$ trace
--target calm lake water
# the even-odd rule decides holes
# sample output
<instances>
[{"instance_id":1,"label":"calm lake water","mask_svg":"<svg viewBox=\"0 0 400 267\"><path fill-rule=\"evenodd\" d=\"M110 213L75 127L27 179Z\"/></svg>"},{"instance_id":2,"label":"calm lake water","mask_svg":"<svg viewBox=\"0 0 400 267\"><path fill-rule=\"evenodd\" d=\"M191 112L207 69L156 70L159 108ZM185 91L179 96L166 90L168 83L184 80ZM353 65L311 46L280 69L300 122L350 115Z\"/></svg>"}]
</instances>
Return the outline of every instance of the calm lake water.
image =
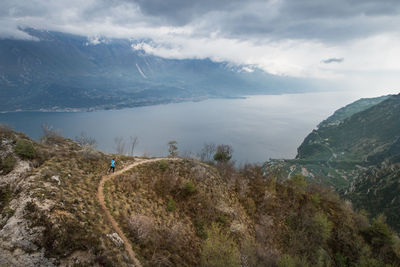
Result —
<instances>
[{"instance_id":1,"label":"calm lake water","mask_svg":"<svg viewBox=\"0 0 400 267\"><path fill-rule=\"evenodd\" d=\"M38 140L42 134L41 125L46 123L61 131L63 136L74 138L83 132L97 140L97 148L104 152L115 152L115 146L114 137L121 137L129 141L129 136L134 135L138 137L138 144L134 154L139 155L159 156L166 155L168 149L167 142L174 139L178 142L179 152L183 154L194 154L199 153L204 143L231 144L234 150L234 157L239 163L252 162L262 162L271 158L293 158L296 154L296 150L308 133L314 129L318 123L329 116L337 109L359 98L358 94L340 93L318 93L275 95L252 96L245 99L213 99L200 102L190 102L106 111L67 113L52 112L48 113L34 112L28 112L0 114L0 123L6 123L14 129L25 133L31 137Z\"/></svg>"}]
</instances>

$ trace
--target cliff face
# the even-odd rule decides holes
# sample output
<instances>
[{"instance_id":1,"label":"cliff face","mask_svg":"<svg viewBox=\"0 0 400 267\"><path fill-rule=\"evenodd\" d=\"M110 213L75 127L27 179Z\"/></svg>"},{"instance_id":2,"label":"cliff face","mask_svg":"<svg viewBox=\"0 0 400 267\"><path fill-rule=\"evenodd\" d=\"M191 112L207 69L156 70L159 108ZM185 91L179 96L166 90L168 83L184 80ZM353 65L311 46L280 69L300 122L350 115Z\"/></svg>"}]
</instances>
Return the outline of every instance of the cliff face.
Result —
<instances>
[{"instance_id":1,"label":"cliff face","mask_svg":"<svg viewBox=\"0 0 400 267\"><path fill-rule=\"evenodd\" d=\"M138 261L145 266L271 266L291 263L317 265L325 264L346 265L357 264L364 266L374 263L399 263L399 251L393 235L382 221L374 221L371 225L365 217L352 211L349 205L328 189L308 184L303 176L297 175L282 183L276 181L274 176L265 177L260 166L247 165L238 170L228 163L211 165L188 159L154 159L148 162L144 159L116 155L117 170L127 167L132 167L110 179L99 189L100 181L106 174L111 155L105 155L93 149L55 135L47 135L40 144L30 140L25 136L1 126L0 227L0 264L21 266L68 266L73 265L124 266L132 264L132 256L128 253L126 242L130 244ZM121 232L107 218L98 199L98 190L103 190L105 205Z\"/></svg>"}]
</instances>

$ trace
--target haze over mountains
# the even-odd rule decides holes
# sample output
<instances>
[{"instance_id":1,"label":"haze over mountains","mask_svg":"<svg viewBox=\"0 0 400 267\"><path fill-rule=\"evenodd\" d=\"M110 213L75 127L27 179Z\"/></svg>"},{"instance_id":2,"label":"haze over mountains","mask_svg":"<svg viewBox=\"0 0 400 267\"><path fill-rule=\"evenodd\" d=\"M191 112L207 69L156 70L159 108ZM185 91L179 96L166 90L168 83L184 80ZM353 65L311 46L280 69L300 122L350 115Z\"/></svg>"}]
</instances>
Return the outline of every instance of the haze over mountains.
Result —
<instances>
[{"instance_id":1,"label":"haze over mountains","mask_svg":"<svg viewBox=\"0 0 400 267\"><path fill-rule=\"evenodd\" d=\"M108 39L104 38L90 39L86 37L62 33L36 30L29 28L24 31L37 40L0 39L0 96L3 100L0 104L0 111L29 110L101 109L128 107L187 100L198 100L211 97L238 97L250 94L276 94L294 92L302 92L316 89L310 80L306 80L270 75L252 66L237 66L224 62L219 63L206 59L189 59L183 60L167 59L147 54L143 51L135 48L138 41L123 39Z\"/></svg>"}]
</instances>

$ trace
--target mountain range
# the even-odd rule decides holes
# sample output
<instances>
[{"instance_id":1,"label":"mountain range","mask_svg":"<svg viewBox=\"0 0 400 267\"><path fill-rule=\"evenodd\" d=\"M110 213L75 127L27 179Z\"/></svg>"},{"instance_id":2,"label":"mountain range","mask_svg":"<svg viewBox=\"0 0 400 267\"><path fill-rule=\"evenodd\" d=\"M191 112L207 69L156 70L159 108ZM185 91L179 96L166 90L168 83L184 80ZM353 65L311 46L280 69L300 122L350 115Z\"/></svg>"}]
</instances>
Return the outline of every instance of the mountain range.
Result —
<instances>
[{"instance_id":1,"label":"mountain range","mask_svg":"<svg viewBox=\"0 0 400 267\"><path fill-rule=\"evenodd\" d=\"M215 62L209 59L168 59L148 54L142 50L134 49L138 43L147 42L145 40L111 39L101 38L93 39L86 37L57 32L44 31L27 28L25 32L32 36L33 40L0 39L0 107L0 111L31 110L44 110L105 109L129 107L188 100L199 100L212 97L239 97L251 94L275 94L316 90L315 86L308 80L270 75L253 66L236 66L226 62Z\"/></svg>"}]
</instances>

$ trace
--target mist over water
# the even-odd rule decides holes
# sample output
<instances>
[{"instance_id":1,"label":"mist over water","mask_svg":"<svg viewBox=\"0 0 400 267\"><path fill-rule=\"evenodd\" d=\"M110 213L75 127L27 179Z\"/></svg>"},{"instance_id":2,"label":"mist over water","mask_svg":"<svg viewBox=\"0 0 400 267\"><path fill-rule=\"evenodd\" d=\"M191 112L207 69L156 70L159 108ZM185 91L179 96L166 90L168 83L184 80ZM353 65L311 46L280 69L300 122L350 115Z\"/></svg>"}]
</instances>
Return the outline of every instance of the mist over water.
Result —
<instances>
[{"instance_id":1,"label":"mist over water","mask_svg":"<svg viewBox=\"0 0 400 267\"><path fill-rule=\"evenodd\" d=\"M162 156L167 155L168 141L177 140L180 154L198 154L205 143L228 144L233 146L235 160L240 163L251 162L262 162L271 158L295 158L297 147L319 122L331 115L335 110L360 98L356 93L334 92L336 93L318 93L252 96L245 99L213 99L200 102L190 102L142 107L118 110L70 113L52 113L28 112L0 114L0 123L6 123L17 131L23 132L38 141L42 134L41 125L46 123L61 131L63 136L73 138L83 132L97 140L97 149L109 153L115 152L114 137L122 137L128 142L130 136L136 135L139 141L134 155Z\"/></svg>"}]
</instances>

